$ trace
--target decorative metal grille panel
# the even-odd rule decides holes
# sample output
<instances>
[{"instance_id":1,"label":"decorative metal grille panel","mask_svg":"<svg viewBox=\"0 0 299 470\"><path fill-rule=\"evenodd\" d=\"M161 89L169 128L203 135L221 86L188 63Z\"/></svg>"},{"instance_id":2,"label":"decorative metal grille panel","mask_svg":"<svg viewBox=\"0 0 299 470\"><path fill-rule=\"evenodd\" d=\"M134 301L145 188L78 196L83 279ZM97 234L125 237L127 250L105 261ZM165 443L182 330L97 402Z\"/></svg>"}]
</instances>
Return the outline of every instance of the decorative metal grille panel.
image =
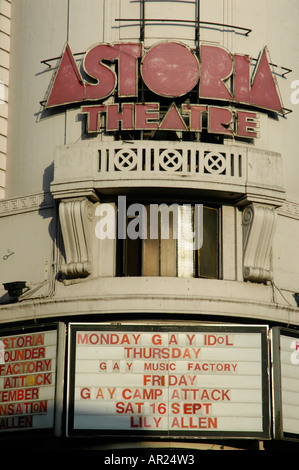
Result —
<instances>
[{"instance_id":1,"label":"decorative metal grille panel","mask_svg":"<svg viewBox=\"0 0 299 470\"><path fill-rule=\"evenodd\" d=\"M168 142L162 146L158 143L144 141L137 144L125 144L121 145L118 143L101 144L99 151L99 169L100 173L109 173L110 178L114 173L115 178L121 178L123 173L127 177L128 172L132 173L130 177L134 178L134 173L160 174L161 179L169 174L179 176L190 176L199 175L202 177L206 175L217 177L217 179L222 177L231 178L240 182L245 178L246 156L242 150L235 147L228 151L219 146L216 150L214 145L210 147L196 144L179 144Z\"/></svg>"}]
</instances>

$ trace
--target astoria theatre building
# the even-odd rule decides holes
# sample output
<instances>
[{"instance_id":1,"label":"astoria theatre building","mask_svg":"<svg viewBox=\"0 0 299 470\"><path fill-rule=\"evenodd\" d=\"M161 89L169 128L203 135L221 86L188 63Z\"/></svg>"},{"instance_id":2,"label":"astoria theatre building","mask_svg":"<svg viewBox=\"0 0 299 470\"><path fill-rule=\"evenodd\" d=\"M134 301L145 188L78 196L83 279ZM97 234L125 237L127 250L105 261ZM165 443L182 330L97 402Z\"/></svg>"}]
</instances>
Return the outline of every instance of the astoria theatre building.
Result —
<instances>
[{"instance_id":1,"label":"astoria theatre building","mask_svg":"<svg viewBox=\"0 0 299 470\"><path fill-rule=\"evenodd\" d=\"M0 354L0 437L7 446L30 442L46 448L121 448L254 449L278 449L297 446L299 437L299 155L299 6L297 0L250 1L224 0L1 0L0 9Z\"/></svg>"}]
</instances>

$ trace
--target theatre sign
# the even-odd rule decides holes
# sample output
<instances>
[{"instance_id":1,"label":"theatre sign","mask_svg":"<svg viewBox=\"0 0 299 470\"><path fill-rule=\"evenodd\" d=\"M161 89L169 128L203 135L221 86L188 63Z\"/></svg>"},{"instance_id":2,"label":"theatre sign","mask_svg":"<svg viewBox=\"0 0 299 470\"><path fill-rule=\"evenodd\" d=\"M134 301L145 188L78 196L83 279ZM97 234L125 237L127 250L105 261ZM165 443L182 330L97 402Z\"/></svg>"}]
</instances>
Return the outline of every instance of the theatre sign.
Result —
<instances>
[{"instance_id":1,"label":"theatre sign","mask_svg":"<svg viewBox=\"0 0 299 470\"><path fill-rule=\"evenodd\" d=\"M201 132L204 124L208 133L254 139L259 136L259 126L257 110L285 114L275 76L272 72L267 47L262 51L254 69L249 55L232 54L222 47L211 45L201 45L198 56L185 45L179 42L168 41L159 43L145 51L142 43L125 43L107 44L101 43L93 46L85 53L80 71L68 43L66 45L45 102L45 107L50 109L61 105L81 104L81 113L87 115L86 123L87 132L98 132L104 128L107 132L136 130L153 131ZM106 102L108 97L114 97L114 101Z\"/></svg>"},{"instance_id":2,"label":"theatre sign","mask_svg":"<svg viewBox=\"0 0 299 470\"><path fill-rule=\"evenodd\" d=\"M79 324L72 324L69 331L70 345L68 381L68 436L88 432L107 435L111 434L198 437L242 437L269 438L269 392L267 327L211 326L200 327L184 326L147 326Z\"/></svg>"}]
</instances>

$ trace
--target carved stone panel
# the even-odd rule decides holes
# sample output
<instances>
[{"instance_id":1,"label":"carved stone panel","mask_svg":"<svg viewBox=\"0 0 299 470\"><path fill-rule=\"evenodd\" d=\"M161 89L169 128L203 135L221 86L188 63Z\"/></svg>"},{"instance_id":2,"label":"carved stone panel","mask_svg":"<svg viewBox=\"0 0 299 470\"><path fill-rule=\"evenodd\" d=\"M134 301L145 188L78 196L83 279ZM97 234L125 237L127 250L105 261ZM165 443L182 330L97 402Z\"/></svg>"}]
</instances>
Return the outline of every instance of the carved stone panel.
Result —
<instances>
[{"instance_id":1,"label":"carved stone panel","mask_svg":"<svg viewBox=\"0 0 299 470\"><path fill-rule=\"evenodd\" d=\"M65 250L66 263L62 265L62 273L68 278L80 278L88 276L91 272L92 268L91 259L91 233L94 210L93 204L86 198L74 198L76 199L62 200L59 205L59 214L63 238Z\"/></svg>"},{"instance_id":2,"label":"carved stone panel","mask_svg":"<svg viewBox=\"0 0 299 470\"><path fill-rule=\"evenodd\" d=\"M243 215L243 274L245 280L257 282L266 282L272 280L271 259L272 242L274 233L276 218L276 210L272 207L264 205L252 204L244 208Z\"/></svg>"}]
</instances>

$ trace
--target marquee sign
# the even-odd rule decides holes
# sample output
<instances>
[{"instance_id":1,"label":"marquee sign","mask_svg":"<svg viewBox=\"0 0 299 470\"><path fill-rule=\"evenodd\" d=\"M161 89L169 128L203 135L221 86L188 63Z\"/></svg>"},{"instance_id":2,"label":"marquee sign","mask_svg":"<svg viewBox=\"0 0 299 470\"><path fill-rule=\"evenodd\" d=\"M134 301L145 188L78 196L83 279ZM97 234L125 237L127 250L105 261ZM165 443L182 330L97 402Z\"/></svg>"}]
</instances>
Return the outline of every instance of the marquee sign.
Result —
<instances>
[{"instance_id":1,"label":"marquee sign","mask_svg":"<svg viewBox=\"0 0 299 470\"><path fill-rule=\"evenodd\" d=\"M287 440L299 440L299 331L276 327L272 329L273 347L273 353L274 381L273 392L274 398L275 428L275 438Z\"/></svg>"},{"instance_id":2,"label":"marquee sign","mask_svg":"<svg viewBox=\"0 0 299 470\"><path fill-rule=\"evenodd\" d=\"M70 351L68 403L68 435L91 433L110 435L114 434L158 436L221 437L244 437L269 438L269 401L267 335L267 327L208 326L204 327L180 326L163 327L150 325L146 326L83 324L71 324L70 329Z\"/></svg>"},{"instance_id":3,"label":"marquee sign","mask_svg":"<svg viewBox=\"0 0 299 470\"><path fill-rule=\"evenodd\" d=\"M284 110L275 78L271 70L267 47L262 51L254 71L251 70L251 61L249 55L232 54L220 46L202 45L198 56L185 45L179 42L171 41L157 44L145 51L142 43L125 42L113 44L101 43L91 47L84 55L82 73L80 73L69 45L66 45L45 104L46 109L69 104L82 103L81 112L87 115L87 132L98 132L103 117L106 131L127 130L173 130L183 132L200 132L202 128L203 115L207 121L207 132L249 138L258 138L258 115L256 109L284 114ZM155 97L154 101L147 101L138 93L141 86ZM113 95L116 101L109 104L104 100ZM250 111L239 107L243 105L254 109ZM215 101L220 102L221 106L210 105ZM166 102L168 109L162 111L162 103L164 108Z\"/></svg>"},{"instance_id":4,"label":"marquee sign","mask_svg":"<svg viewBox=\"0 0 299 470\"><path fill-rule=\"evenodd\" d=\"M15 432L42 431L49 430L58 436L61 431L62 396L63 370L63 357L64 329L59 323L51 327L32 329L26 328L19 332L1 332L0 339L0 434Z\"/></svg>"}]
</instances>

